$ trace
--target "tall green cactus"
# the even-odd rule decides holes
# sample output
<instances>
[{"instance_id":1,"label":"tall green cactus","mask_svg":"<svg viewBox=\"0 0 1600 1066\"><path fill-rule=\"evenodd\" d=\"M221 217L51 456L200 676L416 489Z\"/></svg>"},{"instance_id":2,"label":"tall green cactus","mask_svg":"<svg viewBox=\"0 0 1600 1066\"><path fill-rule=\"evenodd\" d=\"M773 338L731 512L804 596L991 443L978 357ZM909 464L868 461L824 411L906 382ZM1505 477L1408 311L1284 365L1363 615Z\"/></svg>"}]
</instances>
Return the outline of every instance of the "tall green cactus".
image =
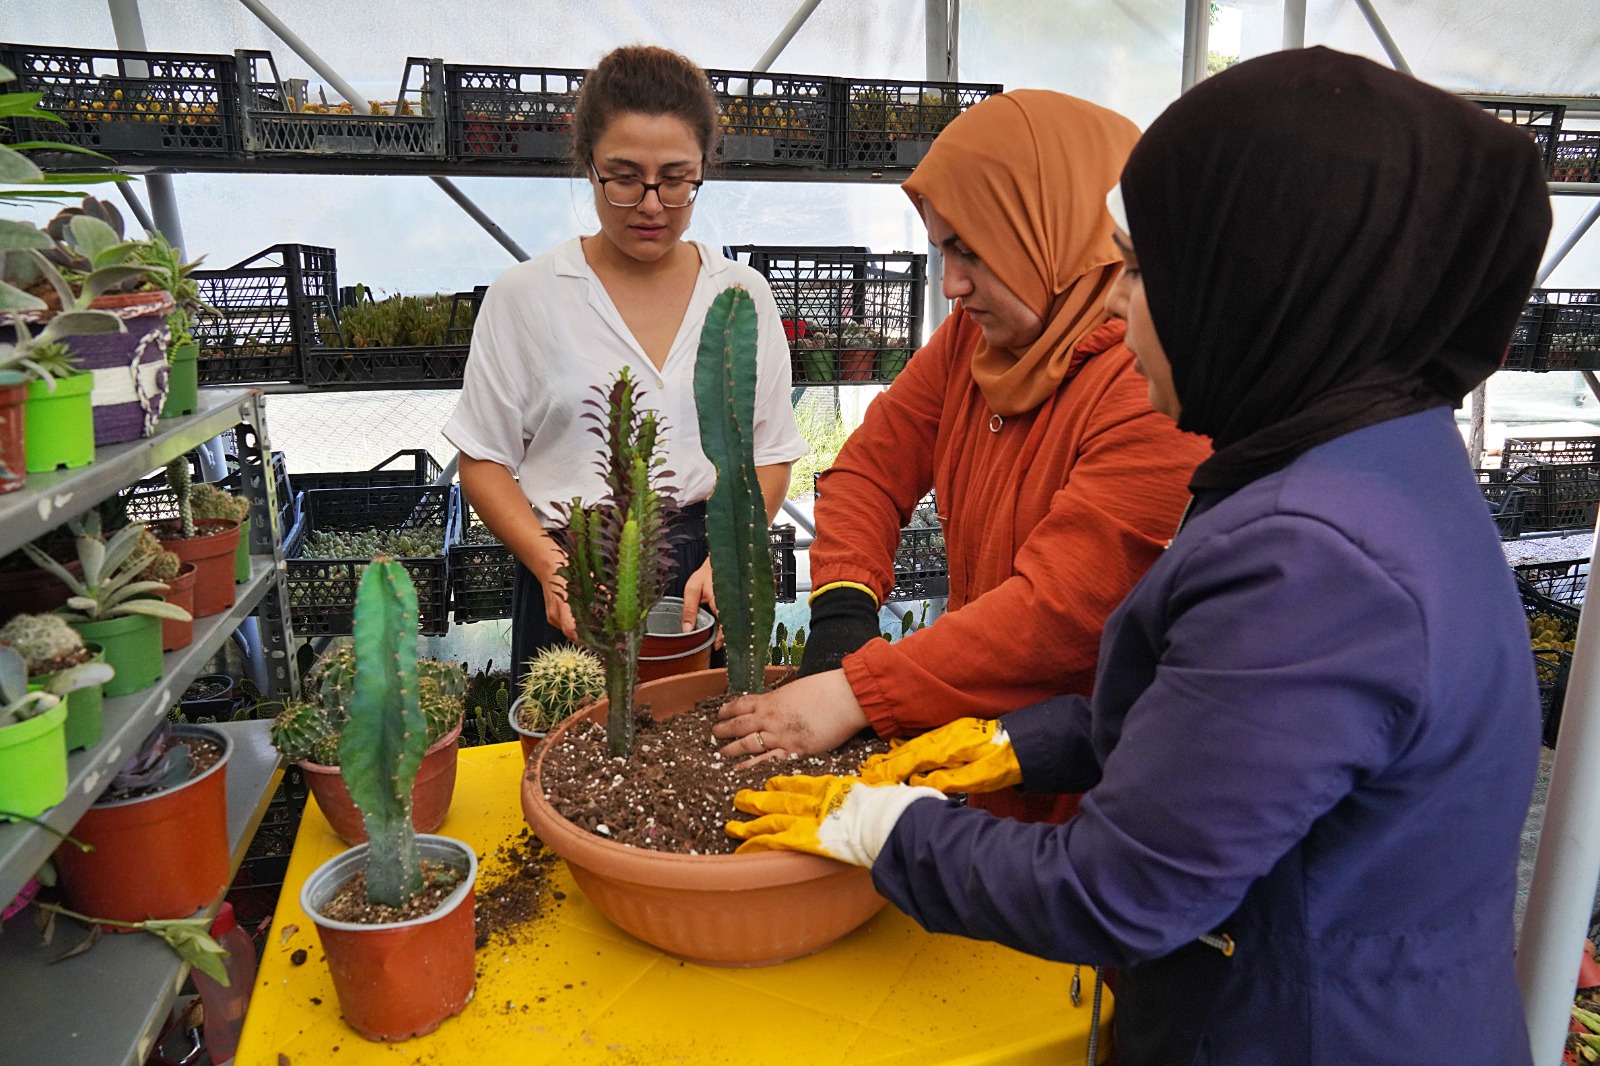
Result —
<instances>
[{"instance_id":1,"label":"tall green cactus","mask_svg":"<svg viewBox=\"0 0 1600 1066\"><path fill-rule=\"evenodd\" d=\"M639 407L633 375L624 367L608 389L595 389L604 401L585 417L596 424L607 446L601 464L609 496L589 505L575 498L567 510L567 525L561 539L568 560L557 572L564 579L579 643L599 656L604 665L609 706L607 722L608 749L614 756L625 757L632 751L635 731L634 700L638 658L651 607L662 597L675 565L670 549L668 525L672 489L660 483L662 460L655 454L661 428L653 411Z\"/></svg>"},{"instance_id":2,"label":"tall green cactus","mask_svg":"<svg viewBox=\"0 0 1600 1066\"><path fill-rule=\"evenodd\" d=\"M696 362L694 384L702 448L717 470L716 487L708 502L706 521L715 595L727 653L729 691L755 694L763 690L776 611L766 508L754 461L754 418L757 371L756 313L753 298L737 285L718 294L707 314Z\"/></svg>"},{"instance_id":3,"label":"tall green cactus","mask_svg":"<svg viewBox=\"0 0 1600 1066\"><path fill-rule=\"evenodd\" d=\"M426 720L419 705L417 659L417 598L413 583L400 562L381 555L368 566L358 586L353 623L356 675L347 723L339 743L340 772L355 806L361 811L370 846L367 869L367 896L371 903L398 906L423 888L423 879L411 816L412 788L428 744Z\"/></svg>"}]
</instances>

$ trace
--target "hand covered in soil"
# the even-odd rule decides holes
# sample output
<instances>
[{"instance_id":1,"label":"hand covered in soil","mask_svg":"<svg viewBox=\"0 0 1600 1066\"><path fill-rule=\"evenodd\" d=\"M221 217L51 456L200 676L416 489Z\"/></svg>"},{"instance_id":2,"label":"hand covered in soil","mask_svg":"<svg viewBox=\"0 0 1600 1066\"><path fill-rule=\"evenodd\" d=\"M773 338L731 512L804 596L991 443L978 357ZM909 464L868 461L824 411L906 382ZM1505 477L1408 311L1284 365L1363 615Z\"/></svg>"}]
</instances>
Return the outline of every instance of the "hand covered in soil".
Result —
<instances>
[{"instance_id":1,"label":"hand covered in soil","mask_svg":"<svg viewBox=\"0 0 1600 1066\"><path fill-rule=\"evenodd\" d=\"M713 615L717 614L714 592L711 560L709 556L687 580L683 595L682 632L692 632L697 626L699 609L704 605ZM720 649L723 645L723 633L719 630L716 635L714 647Z\"/></svg>"},{"instance_id":2,"label":"hand covered in soil","mask_svg":"<svg viewBox=\"0 0 1600 1066\"><path fill-rule=\"evenodd\" d=\"M870 757L860 767L860 776L869 784L907 783L934 788L944 793L979 793L995 791L1020 784L1023 776L1015 753L1002 723L994 719L963 718L907 741L895 741L889 752Z\"/></svg>"},{"instance_id":3,"label":"hand covered in soil","mask_svg":"<svg viewBox=\"0 0 1600 1066\"><path fill-rule=\"evenodd\" d=\"M719 721L713 728L713 737L727 742L720 750L725 758L747 757L740 768L775 757L818 754L838 747L869 724L842 671L838 670L796 679L768 693L742 697L728 702L719 710Z\"/></svg>"},{"instance_id":4,"label":"hand covered in soil","mask_svg":"<svg viewBox=\"0 0 1600 1066\"><path fill-rule=\"evenodd\" d=\"M859 866L871 867L904 810L919 799L944 799L935 789L898 785L868 785L857 777L827 776L780 776L769 779L764 790L741 790L734 798L737 810L757 816L754 821L730 821L725 828L730 837L744 841L736 851L738 855L773 850L803 851Z\"/></svg>"}]
</instances>

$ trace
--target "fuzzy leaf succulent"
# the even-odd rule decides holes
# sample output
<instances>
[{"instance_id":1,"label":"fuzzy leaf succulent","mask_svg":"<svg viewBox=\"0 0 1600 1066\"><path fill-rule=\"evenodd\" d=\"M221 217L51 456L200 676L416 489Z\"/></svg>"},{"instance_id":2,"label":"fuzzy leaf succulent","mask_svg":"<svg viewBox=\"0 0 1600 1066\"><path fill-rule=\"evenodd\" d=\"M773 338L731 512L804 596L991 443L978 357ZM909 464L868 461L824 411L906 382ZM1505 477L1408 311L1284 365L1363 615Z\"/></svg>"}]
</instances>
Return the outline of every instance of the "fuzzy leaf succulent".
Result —
<instances>
[{"instance_id":1,"label":"fuzzy leaf succulent","mask_svg":"<svg viewBox=\"0 0 1600 1066\"><path fill-rule=\"evenodd\" d=\"M590 652L559 644L545 649L527 663L521 683L522 706L519 711L519 725L531 731L544 733L605 692L605 670L600 660Z\"/></svg>"},{"instance_id":2,"label":"fuzzy leaf succulent","mask_svg":"<svg viewBox=\"0 0 1600 1066\"><path fill-rule=\"evenodd\" d=\"M124 527L108 540L102 539L99 516L92 511L83 519L70 522L83 572L81 578L34 546L26 544L23 549L34 563L66 584L71 594L62 613L70 621L92 621L131 615L147 615L174 621L191 621L193 615L178 606L150 597L168 590L166 583L140 579L149 558L137 552L139 536L144 527L137 523Z\"/></svg>"},{"instance_id":3,"label":"fuzzy leaf succulent","mask_svg":"<svg viewBox=\"0 0 1600 1066\"><path fill-rule=\"evenodd\" d=\"M675 568L668 530L672 490L660 481L668 474L656 452L661 427L654 411L638 405L635 379L625 367L607 389L594 388L601 401L585 401L592 409L583 416L606 444L599 464L608 492L605 499L586 505L576 497L567 508L567 526L560 539L568 557L557 573L564 579L579 643L599 656L605 668L609 709L606 726L608 748L613 756L624 757L631 753L635 731L634 696L639 653L651 607L660 599Z\"/></svg>"}]
</instances>

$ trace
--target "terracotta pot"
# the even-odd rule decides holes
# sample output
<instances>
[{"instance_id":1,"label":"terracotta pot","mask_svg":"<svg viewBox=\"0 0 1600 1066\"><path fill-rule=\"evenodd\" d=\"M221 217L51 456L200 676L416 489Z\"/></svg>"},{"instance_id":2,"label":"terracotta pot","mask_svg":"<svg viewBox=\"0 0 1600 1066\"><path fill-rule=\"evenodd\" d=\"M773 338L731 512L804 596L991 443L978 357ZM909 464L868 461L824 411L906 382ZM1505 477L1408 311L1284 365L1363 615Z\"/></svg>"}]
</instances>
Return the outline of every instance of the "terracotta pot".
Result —
<instances>
[{"instance_id":1,"label":"terracotta pot","mask_svg":"<svg viewBox=\"0 0 1600 1066\"><path fill-rule=\"evenodd\" d=\"M36 614L48 613L65 604L71 593L67 586L51 573L34 566L31 562L17 570L0 571L0 625L20 613ZM76 577L82 577L82 565L75 558L69 561L58 560Z\"/></svg>"},{"instance_id":2,"label":"terracotta pot","mask_svg":"<svg viewBox=\"0 0 1600 1066\"><path fill-rule=\"evenodd\" d=\"M161 597L167 602L182 608L193 615L197 567L192 563L184 563L180 569L178 576L169 582L169 590ZM162 618L162 652L174 651L186 647L193 640L194 624L192 619L186 623Z\"/></svg>"},{"instance_id":3,"label":"terracotta pot","mask_svg":"<svg viewBox=\"0 0 1600 1066\"><path fill-rule=\"evenodd\" d=\"M462 1011L474 993L474 940L476 859L471 847L449 837L422 835L416 839L423 860L447 862L464 872L463 881L432 914L407 921L372 925L337 921L322 916L321 909L365 864L369 845L361 844L325 862L303 883L300 906L316 925L344 1020L361 1036L374 1041L399 1042L432 1032L446 1019Z\"/></svg>"},{"instance_id":4,"label":"terracotta pot","mask_svg":"<svg viewBox=\"0 0 1600 1066\"><path fill-rule=\"evenodd\" d=\"M575 721L586 718L603 723L609 703L603 699L557 727L535 753L522 784L522 811L537 836L566 861L577 883L599 910L621 928L663 951L696 963L719 966L761 966L819 951L850 933L878 912L887 902L874 891L869 870L802 853L772 852L749 855L690 856L636 848L600 838L565 821L546 800L540 777L544 761ZM683 675L639 686L638 703L649 705L656 721L669 718L726 689L726 671L716 670ZM782 677L784 668L768 667L769 682Z\"/></svg>"},{"instance_id":5,"label":"terracotta pot","mask_svg":"<svg viewBox=\"0 0 1600 1066\"><path fill-rule=\"evenodd\" d=\"M239 523L228 519L195 519L196 537L184 539L181 535L181 521L175 519L152 523L151 529L166 550L174 552L184 563L194 563L198 570L195 586L193 615L197 618L214 615L230 608L235 603L235 556L239 535Z\"/></svg>"},{"instance_id":6,"label":"terracotta pot","mask_svg":"<svg viewBox=\"0 0 1600 1066\"><path fill-rule=\"evenodd\" d=\"M18 373L3 370L0 374L0 494L22 489L26 482L26 457L24 413L28 382L26 377Z\"/></svg>"},{"instance_id":7,"label":"terracotta pot","mask_svg":"<svg viewBox=\"0 0 1600 1066\"><path fill-rule=\"evenodd\" d=\"M150 918L185 918L219 897L228 886L230 861L227 827L226 767L233 746L226 733L202 726L180 725L172 727L177 737L202 736L223 746L223 757L205 772L176 787L136 799L93 804L72 829L73 837L95 848L88 853L67 842L58 847L54 859L68 906L75 910L103 919L134 922Z\"/></svg>"},{"instance_id":8,"label":"terracotta pot","mask_svg":"<svg viewBox=\"0 0 1600 1066\"><path fill-rule=\"evenodd\" d=\"M418 833L431 833L442 825L447 815L453 794L457 768L458 739L461 728L459 724L427 750L413 786L412 797L412 823ZM342 778L340 768L302 760L300 766L318 806L340 839L351 845L365 842L366 836L361 815L351 800Z\"/></svg>"}]
</instances>

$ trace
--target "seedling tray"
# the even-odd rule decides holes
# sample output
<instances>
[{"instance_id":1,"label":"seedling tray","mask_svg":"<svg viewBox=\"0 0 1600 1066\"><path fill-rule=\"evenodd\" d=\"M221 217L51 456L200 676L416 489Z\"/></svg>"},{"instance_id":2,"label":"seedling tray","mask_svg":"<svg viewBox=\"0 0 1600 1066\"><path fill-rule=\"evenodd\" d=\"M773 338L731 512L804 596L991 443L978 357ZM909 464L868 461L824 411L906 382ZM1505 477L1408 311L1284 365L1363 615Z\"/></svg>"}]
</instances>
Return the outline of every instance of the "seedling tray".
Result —
<instances>
[{"instance_id":1,"label":"seedling tray","mask_svg":"<svg viewBox=\"0 0 1600 1066\"><path fill-rule=\"evenodd\" d=\"M936 136L963 111L988 97L1003 92L1002 85L888 80L851 80L838 83L841 96L839 114L841 153L838 165L845 169L912 169L922 161Z\"/></svg>"},{"instance_id":2,"label":"seedling tray","mask_svg":"<svg viewBox=\"0 0 1600 1066\"><path fill-rule=\"evenodd\" d=\"M452 486L425 486L411 487L315 489L300 493L300 518L287 543L287 583L291 620L297 635L305 636L351 633L357 585L369 560L304 558L302 552L308 535L315 530L338 530L436 528L444 538L444 548L439 556L400 559L417 589L420 634L437 636L448 631L449 586L448 581L448 520L456 489Z\"/></svg>"},{"instance_id":3,"label":"seedling tray","mask_svg":"<svg viewBox=\"0 0 1600 1066\"><path fill-rule=\"evenodd\" d=\"M572 117L584 71L579 69L444 64L447 151L450 159L466 162L511 158L529 162L562 163L570 159Z\"/></svg>"},{"instance_id":4,"label":"seedling tray","mask_svg":"<svg viewBox=\"0 0 1600 1066\"><path fill-rule=\"evenodd\" d=\"M43 94L39 105L62 119L63 123L25 119L13 120L10 141L48 140L102 152L124 163L142 157L201 156L233 159L241 154L235 66L233 56L48 47L0 44L0 61L17 76L3 90Z\"/></svg>"},{"instance_id":5,"label":"seedling tray","mask_svg":"<svg viewBox=\"0 0 1600 1066\"><path fill-rule=\"evenodd\" d=\"M201 351L197 367L201 384L303 382L302 353L312 344L315 334L315 310L337 292L336 254L332 248L295 244L276 244L224 270L194 272L203 300L220 311L220 317L202 316L193 327Z\"/></svg>"},{"instance_id":6,"label":"seedling tray","mask_svg":"<svg viewBox=\"0 0 1600 1066\"><path fill-rule=\"evenodd\" d=\"M314 102L294 100L290 86L280 79L270 51L241 49L236 51L244 121L244 147L249 154L268 155L442 159L444 155L444 103L441 60L409 57L392 110L397 113L371 115L307 110L307 105L324 106Z\"/></svg>"},{"instance_id":7,"label":"seedling tray","mask_svg":"<svg viewBox=\"0 0 1600 1066\"><path fill-rule=\"evenodd\" d=\"M744 164L821 169L835 166L836 80L828 77L725 70L706 71L719 106L722 137L719 162L735 166Z\"/></svg>"}]
</instances>

